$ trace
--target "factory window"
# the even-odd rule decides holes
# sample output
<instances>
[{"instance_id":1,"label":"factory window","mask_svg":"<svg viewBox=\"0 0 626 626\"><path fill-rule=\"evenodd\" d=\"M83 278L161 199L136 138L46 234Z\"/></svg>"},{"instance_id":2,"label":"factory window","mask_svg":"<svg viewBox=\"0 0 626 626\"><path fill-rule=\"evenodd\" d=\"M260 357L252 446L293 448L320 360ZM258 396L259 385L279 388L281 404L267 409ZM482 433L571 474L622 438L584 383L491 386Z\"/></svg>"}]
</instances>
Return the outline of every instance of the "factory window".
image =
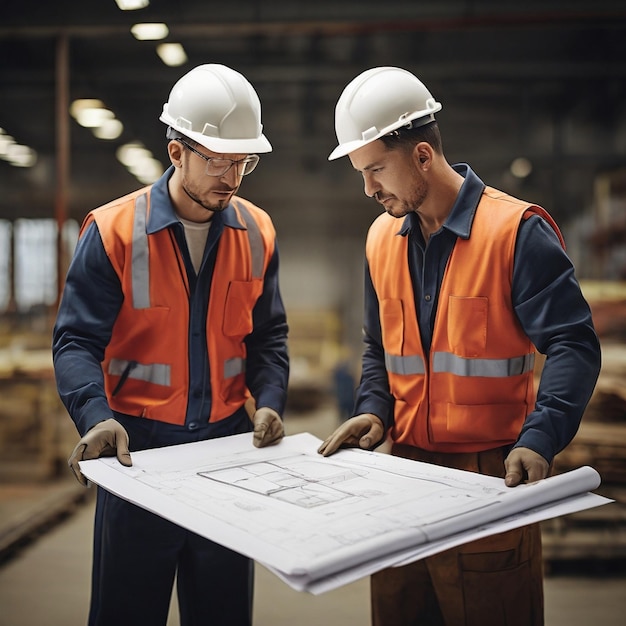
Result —
<instances>
[{"instance_id":1,"label":"factory window","mask_svg":"<svg viewBox=\"0 0 626 626\"><path fill-rule=\"evenodd\" d=\"M54 219L18 219L13 224L6 220L0 220L0 311L6 311L14 307L18 312L27 312L37 307L55 305L57 293L57 225ZM75 246L78 233L78 224L74 221L67 221L63 228L62 247L63 253L69 260ZM13 285L11 279L11 270L13 274ZM10 259L13 251L13 263Z\"/></svg>"}]
</instances>

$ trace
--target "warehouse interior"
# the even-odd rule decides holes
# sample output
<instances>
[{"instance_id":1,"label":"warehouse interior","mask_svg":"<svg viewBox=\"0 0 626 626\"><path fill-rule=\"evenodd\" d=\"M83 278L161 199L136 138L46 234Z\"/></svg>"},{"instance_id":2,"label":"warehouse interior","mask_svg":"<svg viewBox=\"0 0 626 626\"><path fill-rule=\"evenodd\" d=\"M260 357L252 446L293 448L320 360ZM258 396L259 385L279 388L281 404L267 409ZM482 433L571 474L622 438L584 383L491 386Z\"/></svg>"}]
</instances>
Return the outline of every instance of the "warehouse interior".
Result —
<instances>
[{"instance_id":1,"label":"warehouse interior","mask_svg":"<svg viewBox=\"0 0 626 626\"><path fill-rule=\"evenodd\" d=\"M291 379L287 414L288 432L309 431L323 438L339 420L334 374L341 365L358 381L361 344L363 250L366 231L381 207L363 194L361 178L346 159L326 160L335 145L334 106L344 86L364 69L386 65L403 67L418 75L444 107L437 116L449 162L468 162L485 183L545 207L559 223L602 342L603 364L600 379L578 435L556 461L557 471L590 464L602 474L601 494L616 500L615 504L544 524L546 571L624 577L626 559L626 6L619 0L527 0L356 1L244 0L234 4L204 0L136 0L136 10L122 10L116 1L27 0L17 3L0 0L0 375L0 544L2 565L14 563L48 528L94 502L69 480L66 460L78 437L56 394L50 351L50 336L57 303L80 223L89 210L152 182L167 166L165 127L158 119L173 83L194 65L222 62L246 75L261 99L264 132L274 148L243 183L239 194L268 211L276 226L281 263L281 288L290 326ZM111 130L78 123L77 101L100 100ZM137 24L166 25L159 39L138 39ZM147 155L152 169L142 170L123 160L128 151ZM183 56L166 64L167 50Z\"/></svg>"}]
</instances>

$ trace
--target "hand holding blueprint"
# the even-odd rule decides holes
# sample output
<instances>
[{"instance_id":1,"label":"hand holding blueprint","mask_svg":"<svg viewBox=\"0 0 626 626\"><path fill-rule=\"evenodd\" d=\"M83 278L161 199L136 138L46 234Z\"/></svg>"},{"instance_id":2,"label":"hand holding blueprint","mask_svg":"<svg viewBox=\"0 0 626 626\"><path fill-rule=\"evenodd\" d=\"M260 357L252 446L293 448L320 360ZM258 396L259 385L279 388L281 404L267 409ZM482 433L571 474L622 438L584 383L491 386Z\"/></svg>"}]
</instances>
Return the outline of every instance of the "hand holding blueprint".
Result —
<instances>
[{"instance_id":1,"label":"hand holding blueprint","mask_svg":"<svg viewBox=\"0 0 626 626\"><path fill-rule=\"evenodd\" d=\"M321 441L307 432L286 437L277 445L265 448L253 447L252 433L132 453L133 467L125 468L113 457L80 462L81 471L88 479L113 493L183 527L260 562L295 589L320 594L389 566L404 564L478 538L534 522L605 504L612 501L589 492L601 485L596 470L586 466L533 484L507 488L501 479L356 449L341 450L329 458L316 453Z\"/></svg>"}]
</instances>

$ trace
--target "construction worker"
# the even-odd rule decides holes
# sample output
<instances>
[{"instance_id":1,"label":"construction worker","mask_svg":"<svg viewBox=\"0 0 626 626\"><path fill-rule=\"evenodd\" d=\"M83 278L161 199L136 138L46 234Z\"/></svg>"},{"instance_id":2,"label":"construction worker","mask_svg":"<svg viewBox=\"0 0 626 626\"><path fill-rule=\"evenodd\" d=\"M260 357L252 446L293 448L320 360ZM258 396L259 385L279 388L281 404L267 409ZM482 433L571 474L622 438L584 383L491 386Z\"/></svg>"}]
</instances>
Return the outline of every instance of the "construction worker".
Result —
<instances>
[{"instance_id":1,"label":"construction worker","mask_svg":"<svg viewBox=\"0 0 626 626\"><path fill-rule=\"evenodd\" d=\"M336 429L323 443L318 451L326 457L344 445L372 449L389 437L392 454L411 459L501 477L509 487L546 478L555 455L573 439L600 372L600 351L588 304L583 297L557 225L544 209L486 186L467 164L450 165L446 160L435 115L442 107L418 78L401 68L379 67L365 71L348 84L337 103L335 121L338 144L328 159L348 156L355 170L362 174L365 194L376 199L386 210L371 224L366 243L364 346L361 377L352 418ZM382 570L371 577L372 622L376 626L440 625L453 626L535 626L543 624L543 585L540 528L536 524L466 544L406 566ZM536 396L533 387L535 349L547 356Z\"/></svg>"},{"instance_id":2,"label":"construction worker","mask_svg":"<svg viewBox=\"0 0 626 626\"><path fill-rule=\"evenodd\" d=\"M252 431L251 440L257 448L276 443L283 437L282 413L285 405L289 366L286 342L288 328L278 280L278 254L272 222L265 212L236 194L244 176L253 172L261 154L272 150L262 131L260 101L252 85L239 73L223 65L209 64L195 67L175 83L159 119L167 125L167 148L171 166L157 182L88 213L69 269L53 335L54 365L59 393L81 436L68 462L81 483L88 484L79 467L79 461L114 454L122 465L132 466L131 451L210 439ZM98 488L95 525L90 626L166 624L175 577L182 624L250 625L252 618L253 561L184 529Z\"/></svg>"}]
</instances>

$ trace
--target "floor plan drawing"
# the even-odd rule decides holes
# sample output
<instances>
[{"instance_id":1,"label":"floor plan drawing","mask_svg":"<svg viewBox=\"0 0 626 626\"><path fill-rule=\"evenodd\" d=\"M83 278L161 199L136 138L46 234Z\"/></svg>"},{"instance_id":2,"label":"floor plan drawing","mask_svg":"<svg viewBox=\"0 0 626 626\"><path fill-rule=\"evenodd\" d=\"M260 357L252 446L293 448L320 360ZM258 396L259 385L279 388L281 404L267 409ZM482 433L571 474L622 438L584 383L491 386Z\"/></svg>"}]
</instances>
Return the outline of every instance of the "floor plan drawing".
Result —
<instances>
[{"instance_id":1,"label":"floor plan drawing","mask_svg":"<svg viewBox=\"0 0 626 626\"><path fill-rule=\"evenodd\" d=\"M309 460L304 454L281 459L272 462L252 463L229 468L199 472L200 476L225 484L293 504L305 508L312 508L341 501L378 495L383 492L359 493L351 489L351 483L366 476L368 471L363 470L349 469L331 464L326 465Z\"/></svg>"},{"instance_id":2,"label":"floor plan drawing","mask_svg":"<svg viewBox=\"0 0 626 626\"><path fill-rule=\"evenodd\" d=\"M473 528L488 529L485 524L593 490L599 485L599 475L591 468L584 468L575 476L555 477L513 489L505 488L503 480L361 450L342 450L327 459L316 452L321 442L308 433L285 437L278 445L259 449L253 447L251 434L132 453L133 467L125 468L114 457L81 462L81 470L92 482L171 521L263 563L296 588L306 589L312 582L367 563L386 562L389 556L418 548L438 545L441 541Z\"/></svg>"}]
</instances>

